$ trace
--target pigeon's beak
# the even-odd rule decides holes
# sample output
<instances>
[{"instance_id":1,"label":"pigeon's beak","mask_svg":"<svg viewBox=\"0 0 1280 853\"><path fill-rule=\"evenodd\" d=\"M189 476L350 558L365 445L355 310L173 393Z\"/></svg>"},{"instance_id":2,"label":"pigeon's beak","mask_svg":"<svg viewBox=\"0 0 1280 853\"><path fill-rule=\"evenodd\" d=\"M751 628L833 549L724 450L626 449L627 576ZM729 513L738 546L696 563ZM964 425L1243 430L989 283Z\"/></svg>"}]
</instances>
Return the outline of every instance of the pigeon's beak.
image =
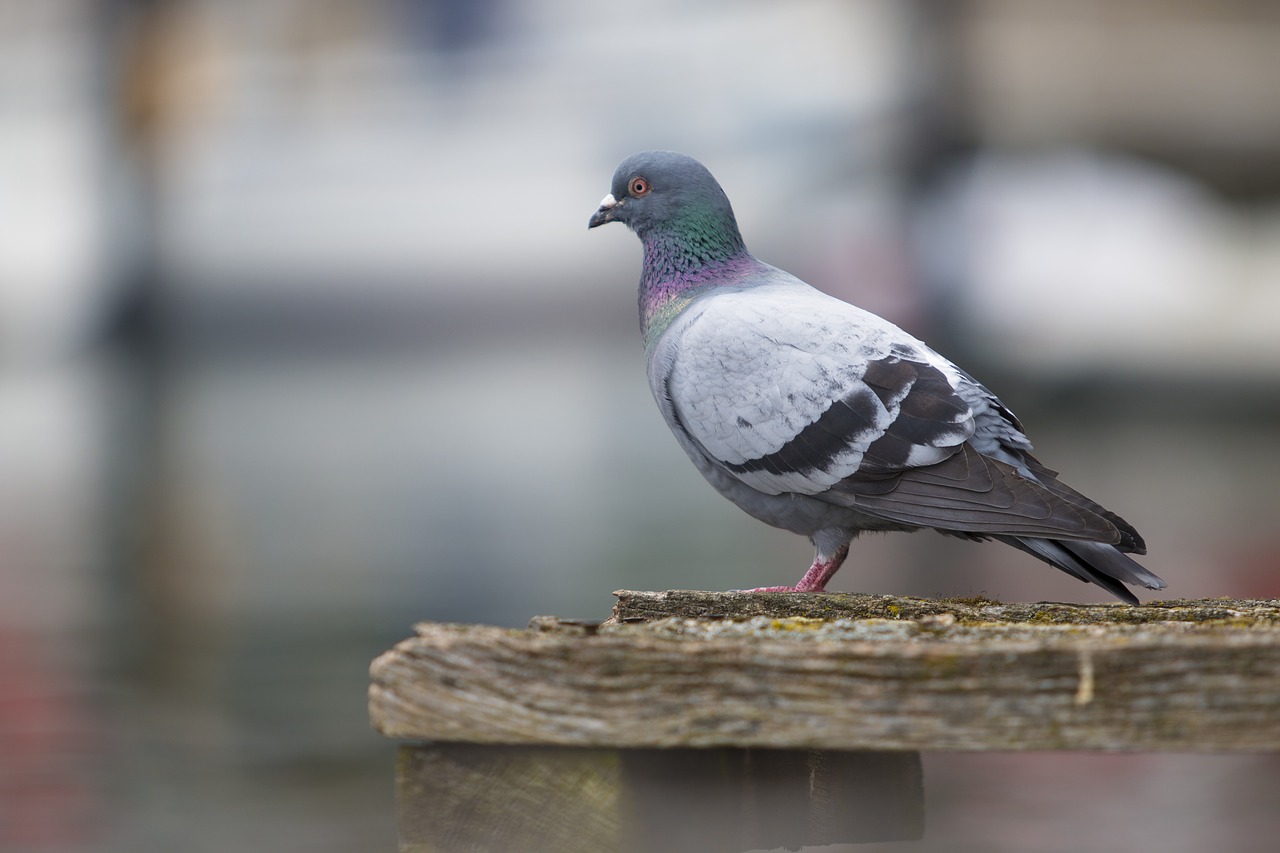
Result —
<instances>
[{"instance_id":1,"label":"pigeon's beak","mask_svg":"<svg viewBox=\"0 0 1280 853\"><path fill-rule=\"evenodd\" d=\"M620 202L610 193L603 198L598 209L591 217L588 224L588 229L614 221L617 217L617 212Z\"/></svg>"}]
</instances>

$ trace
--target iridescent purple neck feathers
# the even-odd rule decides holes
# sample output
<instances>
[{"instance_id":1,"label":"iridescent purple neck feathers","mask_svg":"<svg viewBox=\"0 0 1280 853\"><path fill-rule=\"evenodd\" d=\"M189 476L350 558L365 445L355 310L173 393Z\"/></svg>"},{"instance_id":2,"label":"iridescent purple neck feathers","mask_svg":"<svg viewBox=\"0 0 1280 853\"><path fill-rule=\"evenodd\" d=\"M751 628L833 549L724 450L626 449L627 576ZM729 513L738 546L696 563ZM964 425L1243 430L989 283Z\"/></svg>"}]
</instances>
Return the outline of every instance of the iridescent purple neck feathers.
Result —
<instances>
[{"instance_id":1,"label":"iridescent purple neck feathers","mask_svg":"<svg viewBox=\"0 0 1280 853\"><path fill-rule=\"evenodd\" d=\"M739 285L760 263L747 252L731 211L703 208L688 211L686 215L661 227L647 229L641 236L645 254L639 289L640 320L646 346L650 346L699 292L710 287Z\"/></svg>"}]
</instances>

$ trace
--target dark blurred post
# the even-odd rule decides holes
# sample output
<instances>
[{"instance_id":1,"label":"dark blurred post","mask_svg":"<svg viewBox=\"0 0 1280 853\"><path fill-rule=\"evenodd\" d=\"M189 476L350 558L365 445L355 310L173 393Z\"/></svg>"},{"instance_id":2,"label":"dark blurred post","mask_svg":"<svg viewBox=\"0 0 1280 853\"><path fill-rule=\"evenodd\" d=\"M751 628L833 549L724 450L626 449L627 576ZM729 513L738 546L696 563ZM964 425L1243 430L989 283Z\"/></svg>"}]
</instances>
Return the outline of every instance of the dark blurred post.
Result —
<instances>
[{"instance_id":1,"label":"dark blurred post","mask_svg":"<svg viewBox=\"0 0 1280 853\"><path fill-rule=\"evenodd\" d=\"M923 779L919 752L824 751L732 748L628 749L458 743L401 745L397 754L397 792L401 850L422 853L521 851L528 853L568 853L608 851L639 853L739 853L746 850L920 839L924 832Z\"/></svg>"},{"instance_id":2,"label":"dark blurred post","mask_svg":"<svg viewBox=\"0 0 1280 853\"><path fill-rule=\"evenodd\" d=\"M909 221L903 223L908 246L918 250L913 239L914 219L930 195L958 164L973 153L977 143L965 118L969 97L959 31L968 12L967 4L916 2L904 6L910 29L910 43L916 47L908 89L908 109L897 166L903 183L904 207ZM915 250L909 260L909 273L925 296L921 301L927 314L922 319L924 328L910 330L927 338L934 347L957 358L969 348L963 348L963 335L955 326L955 304L959 289L930 277L948 272L932 268Z\"/></svg>"},{"instance_id":3,"label":"dark blurred post","mask_svg":"<svg viewBox=\"0 0 1280 853\"><path fill-rule=\"evenodd\" d=\"M153 644L164 631L166 571L155 550L166 506L163 468L165 456L167 396L170 385L171 343L165 325L165 284L161 252L161 164L173 106L164 99L164 87L171 52L165 40L181 0L100 0L97 6L102 115L103 178L111 262L103 274L115 299L104 324L100 342L114 399L108 429L105 483L109 516L105 521L107 589L116 596L126 659L145 641Z\"/></svg>"}]
</instances>

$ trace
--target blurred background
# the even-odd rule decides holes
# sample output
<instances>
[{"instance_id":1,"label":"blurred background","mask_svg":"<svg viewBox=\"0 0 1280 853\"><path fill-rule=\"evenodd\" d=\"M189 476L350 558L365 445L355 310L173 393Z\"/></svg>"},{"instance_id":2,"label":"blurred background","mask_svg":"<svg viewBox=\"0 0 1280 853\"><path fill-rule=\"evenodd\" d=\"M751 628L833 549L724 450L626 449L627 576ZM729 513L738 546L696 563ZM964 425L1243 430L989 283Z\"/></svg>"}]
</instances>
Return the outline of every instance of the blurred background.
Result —
<instances>
[{"instance_id":1,"label":"blurred background","mask_svg":"<svg viewBox=\"0 0 1280 853\"><path fill-rule=\"evenodd\" d=\"M572 0L0 0L0 851L393 851L392 745L370 733L364 706L368 662L423 619L522 625L534 614L605 617L615 588L732 588L795 582L811 560L808 542L753 522L703 484L667 432L648 394L635 312L640 246L624 228L585 229L618 160L643 147L679 148L703 159L726 187L753 252L828 291L892 318L971 370L1023 418L1043 460L1142 530L1169 597L1280 596L1280 5L1240 0L896 2L892 0L614 4ZM1280 762L1269 756L926 755L929 839L892 850L1258 850L1280 833ZM1013 550L921 534L861 540L833 590L1101 602L1106 596Z\"/></svg>"}]
</instances>

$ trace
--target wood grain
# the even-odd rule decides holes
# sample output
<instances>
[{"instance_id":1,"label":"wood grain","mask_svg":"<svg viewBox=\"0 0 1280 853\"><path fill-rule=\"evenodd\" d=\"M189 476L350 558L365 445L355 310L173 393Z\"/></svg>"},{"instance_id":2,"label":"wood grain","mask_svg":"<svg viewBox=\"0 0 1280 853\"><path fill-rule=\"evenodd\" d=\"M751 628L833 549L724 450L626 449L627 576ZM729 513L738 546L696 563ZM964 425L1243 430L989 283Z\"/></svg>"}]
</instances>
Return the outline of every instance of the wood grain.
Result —
<instances>
[{"instance_id":1,"label":"wood grain","mask_svg":"<svg viewBox=\"0 0 1280 853\"><path fill-rule=\"evenodd\" d=\"M1280 607L1269 601L1183 601L1143 606L1010 605L983 601L945 602L870 596L671 592L621 593L614 617L602 625L542 617L527 630L428 623L373 663L369 705L375 727L387 737L480 743L631 747L753 747L783 749L892 750L940 749L1275 750L1280 745Z\"/></svg>"}]
</instances>

